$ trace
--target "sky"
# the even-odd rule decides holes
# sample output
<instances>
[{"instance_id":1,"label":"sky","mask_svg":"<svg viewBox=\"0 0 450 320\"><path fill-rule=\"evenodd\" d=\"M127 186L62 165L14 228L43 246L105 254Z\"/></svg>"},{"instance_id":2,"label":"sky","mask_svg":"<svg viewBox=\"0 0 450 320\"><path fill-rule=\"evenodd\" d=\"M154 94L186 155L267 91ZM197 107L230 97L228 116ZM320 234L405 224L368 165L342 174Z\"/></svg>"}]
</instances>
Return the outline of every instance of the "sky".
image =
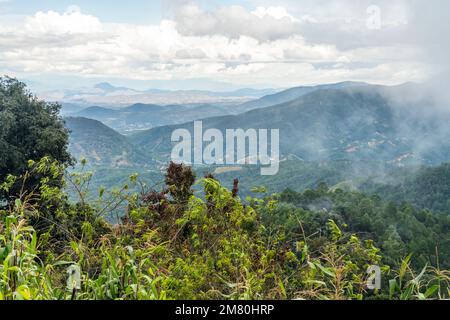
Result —
<instances>
[{"instance_id":1,"label":"sky","mask_svg":"<svg viewBox=\"0 0 450 320\"><path fill-rule=\"evenodd\" d=\"M306 0L206 0L202 1L176 0L149 1L139 0L116 1L98 0L94 1L58 0L0 0L0 74L13 76L45 89L67 88L93 84L102 81L138 88L191 89L226 90L246 87L261 88L281 88L352 80L383 84L426 81L448 71L450 19L450 3L446 0Z\"/></svg>"}]
</instances>

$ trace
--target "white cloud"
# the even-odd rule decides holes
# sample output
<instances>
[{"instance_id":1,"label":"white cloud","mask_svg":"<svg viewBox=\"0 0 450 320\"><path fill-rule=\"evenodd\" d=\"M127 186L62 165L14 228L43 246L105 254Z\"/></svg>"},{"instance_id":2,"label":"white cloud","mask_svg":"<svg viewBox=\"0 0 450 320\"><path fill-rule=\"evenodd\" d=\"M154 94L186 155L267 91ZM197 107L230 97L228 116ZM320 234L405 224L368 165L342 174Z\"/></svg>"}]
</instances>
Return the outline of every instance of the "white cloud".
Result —
<instances>
[{"instance_id":1,"label":"white cloud","mask_svg":"<svg viewBox=\"0 0 450 320\"><path fill-rule=\"evenodd\" d=\"M233 38L238 38L244 35L263 41L288 37L299 33L299 23L282 8L278 7L272 7L268 8L258 7L255 11L251 12L240 6L235 5L227 7L223 7L211 12L201 10L197 5L191 3L182 6L175 11L175 20L177 23L177 30L181 33L187 35L199 36L212 35L222 35Z\"/></svg>"},{"instance_id":2,"label":"white cloud","mask_svg":"<svg viewBox=\"0 0 450 320\"><path fill-rule=\"evenodd\" d=\"M245 86L270 84L277 87L348 80L370 81L380 83L395 83L425 79L430 75L429 59L425 59L421 43L404 36L412 20L409 14L412 9L403 1L397 1L391 6L383 2L386 9L382 30L367 30L364 1L331 0L326 3L321 0L302 0L300 6L292 1L281 1L282 5L276 7L264 5L260 0L253 11L239 6L223 7L208 11L190 3L177 7L172 18L163 20L157 25L145 25L105 23L94 16L85 14L77 7L71 7L62 13L52 11L40 12L22 19L14 25L4 23L0 16L0 74L9 71L25 74L69 74L137 79L179 79L202 78L226 81Z\"/></svg>"},{"instance_id":3,"label":"white cloud","mask_svg":"<svg viewBox=\"0 0 450 320\"><path fill-rule=\"evenodd\" d=\"M267 16L280 20L281 19L287 18L294 22L298 22L299 20L287 12L286 8L282 7L265 7L259 6L253 11L251 13L261 19L263 19Z\"/></svg>"},{"instance_id":4,"label":"white cloud","mask_svg":"<svg viewBox=\"0 0 450 320\"><path fill-rule=\"evenodd\" d=\"M27 33L36 34L54 34L58 35L67 34L74 34L97 33L102 31L102 25L96 17L89 15L82 14L78 7L70 6L67 11L62 14L53 11L45 12L38 12L32 17L26 18L24 29Z\"/></svg>"}]
</instances>

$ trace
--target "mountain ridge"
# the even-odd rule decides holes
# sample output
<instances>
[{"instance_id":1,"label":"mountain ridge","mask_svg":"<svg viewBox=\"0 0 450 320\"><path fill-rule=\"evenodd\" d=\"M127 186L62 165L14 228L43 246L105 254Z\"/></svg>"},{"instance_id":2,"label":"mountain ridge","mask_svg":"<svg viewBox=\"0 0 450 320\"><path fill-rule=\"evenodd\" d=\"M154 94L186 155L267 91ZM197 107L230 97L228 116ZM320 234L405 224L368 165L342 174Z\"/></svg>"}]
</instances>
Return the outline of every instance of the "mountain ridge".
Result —
<instances>
[{"instance_id":1,"label":"mountain ridge","mask_svg":"<svg viewBox=\"0 0 450 320\"><path fill-rule=\"evenodd\" d=\"M70 134L69 149L72 155L78 160L85 158L90 165L97 165L108 166L113 168L118 167L129 167L140 166L147 167L153 163L149 157L129 142L127 138L111 128L96 120L80 117L64 117L66 127L70 130Z\"/></svg>"},{"instance_id":2,"label":"mountain ridge","mask_svg":"<svg viewBox=\"0 0 450 320\"><path fill-rule=\"evenodd\" d=\"M251 110L242 114L213 117L203 120L204 129L215 128L221 130L237 128L247 129L251 128L280 129L281 139L281 152L285 154L289 153L308 161L326 160L334 159L373 158L385 161L395 161L403 157L408 160L431 162L449 157L449 145L441 141L444 150L439 150L439 145L419 150L417 145L424 144L423 138L428 134L434 135L440 134L438 129L444 128L446 118L439 119L437 124L421 116L416 110L426 109L420 105L421 101L416 105L408 104L407 108L394 102L391 98L392 94L403 88L402 86L391 87L372 85L359 85L336 89L323 89L315 91L289 102L273 106ZM133 143L153 152L157 151L166 154L170 151L170 133L177 128L192 129L193 122L157 128L140 132L130 137ZM425 159L421 158L427 151L431 152Z\"/></svg>"}]
</instances>

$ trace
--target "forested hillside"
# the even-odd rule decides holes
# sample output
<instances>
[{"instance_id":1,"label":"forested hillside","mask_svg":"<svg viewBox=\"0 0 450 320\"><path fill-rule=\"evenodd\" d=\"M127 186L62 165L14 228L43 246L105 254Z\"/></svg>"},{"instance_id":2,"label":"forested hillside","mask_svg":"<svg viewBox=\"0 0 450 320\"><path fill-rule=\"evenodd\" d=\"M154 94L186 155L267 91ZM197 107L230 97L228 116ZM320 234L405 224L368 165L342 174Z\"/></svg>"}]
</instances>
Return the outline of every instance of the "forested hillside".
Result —
<instances>
[{"instance_id":1,"label":"forested hillside","mask_svg":"<svg viewBox=\"0 0 450 320\"><path fill-rule=\"evenodd\" d=\"M450 118L449 113L440 113L439 117L432 116L432 110L438 106L424 93L424 98L406 102L398 100L398 96L415 90L420 91L419 87L400 86L391 88L379 86L366 86L360 85L355 87L318 90L282 104L250 111L239 115L209 118L203 120L203 129L217 128L222 131L238 128L247 129L280 129L280 153L286 157L291 156L304 161L322 161L341 160L364 161L380 161L397 165L421 164L438 164L449 159L450 153L450 145L446 138L449 131L448 125ZM161 127L137 133L130 137L131 141L146 151L161 159L168 159L171 151L171 134L175 129L185 128L193 132L193 122L182 125Z\"/></svg>"},{"instance_id":2,"label":"forested hillside","mask_svg":"<svg viewBox=\"0 0 450 320\"><path fill-rule=\"evenodd\" d=\"M420 208L426 208L437 212L450 213L450 164L446 163L436 167L424 167L413 169L408 169L400 170L389 178L388 182L378 181L369 181L361 185L361 190L377 194L384 199L398 203L404 202L408 202Z\"/></svg>"},{"instance_id":3,"label":"forested hillside","mask_svg":"<svg viewBox=\"0 0 450 320\"><path fill-rule=\"evenodd\" d=\"M387 202L376 196L372 196L356 192L347 192L340 189L331 190L325 184L321 184L316 190L308 190L303 193L298 193L291 190L287 190L281 193L278 199L283 203L295 205L295 210L288 206L282 206L281 212L274 217L275 221L285 220L282 224L287 225L291 224L293 232L298 226L290 215L286 216L286 212L292 211L302 218L305 230L312 234L319 232L322 224L327 220L332 219L347 232L354 233L363 239L373 239L375 243L383 252L383 262L395 267L400 261L399 257L411 254L415 257L414 267L419 268L427 263L435 266L439 265L445 268L450 268L450 217L449 213L439 214L427 210L415 208L410 204L405 202L400 205L391 202ZM272 223L270 218L267 222Z\"/></svg>"},{"instance_id":4,"label":"forested hillside","mask_svg":"<svg viewBox=\"0 0 450 320\"><path fill-rule=\"evenodd\" d=\"M78 160L84 158L88 160L90 164L107 166L111 168L120 167L137 167L135 166L147 167L151 165L152 161L141 151L128 141L126 137L122 135L98 121L85 118L77 118L69 117L65 119L65 125L70 131L70 150L73 156Z\"/></svg>"}]
</instances>

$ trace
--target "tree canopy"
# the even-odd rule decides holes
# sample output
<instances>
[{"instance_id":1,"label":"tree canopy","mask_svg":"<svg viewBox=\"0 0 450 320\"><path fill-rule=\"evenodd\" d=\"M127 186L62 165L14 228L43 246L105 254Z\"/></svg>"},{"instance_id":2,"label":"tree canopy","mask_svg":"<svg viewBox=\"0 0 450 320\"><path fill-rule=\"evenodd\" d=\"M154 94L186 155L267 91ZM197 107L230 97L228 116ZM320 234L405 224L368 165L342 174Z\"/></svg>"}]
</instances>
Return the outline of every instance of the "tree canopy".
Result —
<instances>
[{"instance_id":1,"label":"tree canopy","mask_svg":"<svg viewBox=\"0 0 450 320\"><path fill-rule=\"evenodd\" d=\"M69 134L62 119L59 115L60 105L56 103L49 103L39 99L28 91L25 84L15 79L7 77L4 78L0 77L0 180L3 180L8 174L17 175L23 174L27 168L27 164L29 160L33 160L37 161L44 157L49 157L64 165L70 164L72 161L68 148ZM29 179L31 184L33 179Z\"/></svg>"}]
</instances>

